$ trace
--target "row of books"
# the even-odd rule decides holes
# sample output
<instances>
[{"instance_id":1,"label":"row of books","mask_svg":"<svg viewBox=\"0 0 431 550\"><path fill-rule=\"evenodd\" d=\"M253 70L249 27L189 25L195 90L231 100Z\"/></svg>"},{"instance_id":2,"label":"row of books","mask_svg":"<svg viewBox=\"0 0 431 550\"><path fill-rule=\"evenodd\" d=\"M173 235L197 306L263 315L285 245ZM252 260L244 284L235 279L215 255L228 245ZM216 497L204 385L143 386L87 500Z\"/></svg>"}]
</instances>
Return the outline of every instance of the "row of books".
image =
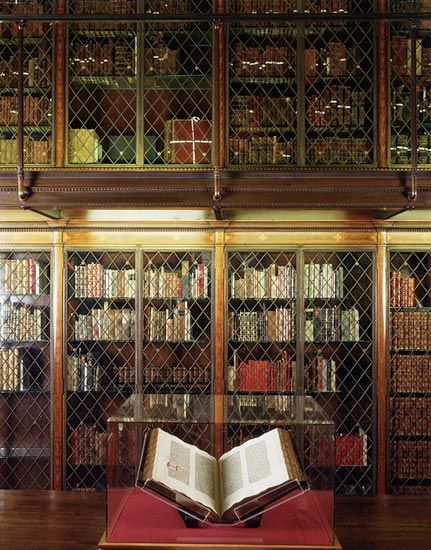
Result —
<instances>
[{"instance_id":1,"label":"row of books","mask_svg":"<svg viewBox=\"0 0 431 550\"><path fill-rule=\"evenodd\" d=\"M366 91L359 91L354 89L350 86L336 85L326 85L319 94L307 96L306 107L306 115L308 124L312 127L319 127L324 126L337 127L364 126L368 120L366 114L366 102L368 98Z\"/></svg>"},{"instance_id":2,"label":"row of books","mask_svg":"<svg viewBox=\"0 0 431 550\"><path fill-rule=\"evenodd\" d=\"M119 15L125 15L136 12L136 0L71 0L69 3L71 13L78 15L104 15L108 14Z\"/></svg>"},{"instance_id":3,"label":"row of books","mask_svg":"<svg viewBox=\"0 0 431 550\"><path fill-rule=\"evenodd\" d=\"M47 164L50 162L51 146L51 142L39 133L24 137L24 164ZM18 140L11 138L12 134L4 132L0 137L0 164L11 165L17 165L18 151Z\"/></svg>"},{"instance_id":4,"label":"row of books","mask_svg":"<svg viewBox=\"0 0 431 550\"><path fill-rule=\"evenodd\" d=\"M240 42L236 42L233 46L232 58L230 63L232 74L238 77L277 77L286 78L295 74L296 58L295 50L288 46L280 46L266 45L261 47L247 46Z\"/></svg>"},{"instance_id":5,"label":"row of books","mask_svg":"<svg viewBox=\"0 0 431 550\"><path fill-rule=\"evenodd\" d=\"M429 411L431 406L431 397L391 397L392 421L392 433L405 436L413 435L418 436L431 436L431 420L429 415Z\"/></svg>"},{"instance_id":6,"label":"row of books","mask_svg":"<svg viewBox=\"0 0 431 550\"><path fill-rule=\"evenodd\" d=\"M391 152L391 162L395 164L409 164L411 157L411 134L406 134L392 134L391 139L391 144L390 148ZM421 153L421 158L424 158L424 150ZM428 158L428 154L426 153L425 158Z\"/></svg>"},{"instance_id":7,"label":"row of books","mask_svg":"<svg viewBox=\"0 0 431 550\"><path fill-rule=\"evenodd\" d=\"M0 350L0 391L11 391L24 390L24 365L18 349L16 348L10 349Z\"/></svg>"},{"instance_id":8,"label":"row of books","mask_svg":"<svg viewBox=\"0 0 431 550\"><path fill-rule=\"evenodd\" d=\"M230 127L240 127L244 132L256 130L256 128L277 127L290 127L294 125L296 117L295 106L295 99L292 97L274 97L247 95L236 95L231 99L230 118Z\"/></svg>"},{"instance_id":9,"label":"row of books","mask_svg":"<svg viewBox=\"0 0 431 550\"><path fill-rule=\"evenodd\" d=\"M150 307L144 313L144 335L146 340L151 341L189 341L192 339L191 322L191 314L186 301L182 301L172 308L162 309L158 309L154 307Z\"/></svg>"},{"instance_id":10,"label":"row of books","mask_svg":"<svg viewBox=\"0 0 431 550\"><path fill-rule=\"evenodd\" d=\"M280 307L272 310L268 310L259 312L255 311L249 311L229 312L229 336L232 341L251 342L263 341L274 342L293 341L295 338L295 309L284 307Z\"/></svg>"},{"instance_id":11,"label":"row of books","mask_svg":"<svg viewBox=\"0 0 431 550\"><path fill-rule=\"evenodd\" d=\"M306 378L306 385L307 391L316 392L335 392L337 388L336 379L336 364L334 359L326 358L321 351L316 351L310 360L306 362L305 368Z\"/></svg>"},{"instance_id":12,"label":"row of books","mask_svg":"<svg viewBox=\"0 0 431 550\"><path fill-rule=\"evenodd\" d=\"M344 266L339 266L335 267L329 263L317 263L311 262L304 265L304 297L307 299L344 299Z\"/></svg>"},{"instance_id":13,"label":"row of books","mask_svg":"<svg viewBox=\"0 0 431 550\"><path fill-rule=\"evenodd\" d=\"M313 0L307 3L307 10L311 13L348 13L350 5L349 0ZM338 24L344 24L341 20ZM338 23L335 22L331 25Z\"/></svg>"},{"instance_id":14,"label":"row of books","mask_svg":"<svg viewBox=\"0 0 431 550\"><path fill-rule=\"evenodd\" d=\"M14 259L0 258L0 294L7 294L22 295L31 294L39 294L41 287L40 283L41 271L41 265L34 258Z\"/></svg>"},{"instance_id":15,"label":"row of books","mask_svg":"<svg viewBox=\"0 0 431 550\"><path fill-rule=\"evenodd\" d=\"M152 43L151 47L145 48L144 55L144 71L146 75L159 75L176 74L178 69L178 50L174 49L171 49L164 45L156 41Z\"/></svg>"},{"instance_id":16,"label":"row of books","mask_svg":"<svg viewBox=\"0 0 431 550\"><path fill-rule=\"evenodd\" d=\"M119 39L113 40L110 38L103 41L97 40L88 40L84 43L78 42L72 42L70 48L70 65L72 73L77 76L96 75L120 76L129 75L135 75L135 61L136 57L135 44L123 39Z\"/></svg>"},{"instance_id":17,"label":"row of books","mask_svg":"<svg viewBox=\"0 0 431 550\"><path fill-rule=\"evenodd\" d=\"M78 298L133 298L135 295L135 269L130 266L121 269L111 268L106 268L99 262L90 262L74 266L74 296Z\"/></svg>"},{"instance_id":18,"label":"row of books","mask_svg":"<svg viewBox=\"0 0 431 550\"><path fill-rule=\"evenodd\" d=\"M32 307L25 305L10 304L9 302L4 302L0 304L0 338L5 340L14 341L42 341L44 337L42 322L43 310L38 307Z\"/></svg>"},{"instance_id":19,"label":"row of books","mask_svg":"<svg viewBox=\"0 0 431 550\"><path fill-rule=\"evenodd\" d=\"M431 441L410 441L396 440L391 442L391 465L392 473L395 477L403 479L427 479L431 478Z\"/></svg>"},{"instance_id":20,"label":"row of books","mask_svg":"<svg viewBox=\"0 0 431 550\"><path fill-rule=\"evenodd\" d=\"M416 280L414 276L406 276L400 271L391 271L390 276L390 303L391 307L412 307L416 305L415 292Z\"/></svg>"},{"instance_id":21,"label":"row of books","mask_svg":"<svg viewBox=\"0 0 431 550\"><path fill-rule=\"evenodd\" d=\"M296 297L296 269L292 264L280 265L273 263L269 266L260 268L243 266L239 269L231 274L230 287L230 297L241 299L279 298L288 299Z\"/></svg>"},{"instance_id":22,"label":"row of books","mask_svg":"<svg viewBox=\"0 0 431 550\"><path fill-rule=\"evenodd\" d=\"M338 307L328 308L307 308L305 311L305 342L348 341L360 341L360 331L359 310L353 306L343 310Z\"/></svg>"},{"instance_id":23,"label":"row of books","mask_svg":"<svg viewBox=\"0 0 431 550\"><path fill-rule=\"evenodd\" d=\"M24 125L30 125L34 126L41 125L46 125L50 124L51 118L51 101L46 97L41 97L28 95L24 95L24 106L23 115ZM18 97L14 96L0 95L0 125L16 125L18 120Z\"/></svg>"},{"instance_id":24,"label":"row of books","mask_svg":"<svg viewBox=\"0 0 431 550\"><path fill-rule=\"evenodd\" d=\"M231 164L257 164L261 165L270 164L284 164L292 162L294 157L294 141L282 139L276 136L249 135L246 137L234 137L229 139L229 143L231 152Z\"/></svg>"},{"instance_id":25,"label":"row of books","mask_svg":"<svg viewBox=\"0 0 431 550\"><path fill-rule=\"evenodd\" d=\"M191 266L189 260L182 260L177 269L172 269L162 265L160 267L150 263L144 268L143 291L145 298L185 298L200 299L209 297L210 287L210 265L200 262L193 262Z\"/></svg>"},{"instance_id":26,"label":"row of books","mask_svg":"<svg viewBox=\"0 0 431 550\"><path fill-rule=\"evenodd\" d=\"M1 7L1 14L24 15L40 15L44 13L45 4L38 2L34 2L28 3L23 1L21 2L2 2ZM23 33L24 37L42 37L47 29L47 24L39 21L34 21L30 19L26 23L23 28ZM0 25L0 37L17 37L19 32L18 23L14 21L9 25Z\"/></svg>"},{"instance_id":27,"label":"row of books","mask_svg":"<svg viewBox=\"0 0 431 550\"><path fill-rule=\"evenodd\" d=\"M412 41L410 37L403 35L396 35L391 37L391 41L390 45L391 51L391 68L393 73L400 76L409 76L412 72ZM416 37L416 74L419 76L431 76L431 48L423 42L422 37Z\"/></svg>"},{"instance_id":28,"label":"row of books","mask_svg":"<svg viewBox=\"0 0 431 550\"><path fill-rule=\"evenodd\" d=\"M356 57L358 52L355 47L350 44L338 42L328 42L324 47L318 50L315 48L306 48L304 51L304 56L305 76L309 81L313 78L321 76L329 76L340 77L356 75L359 70L359 65Z\"/></svg>"},{"instance_id":29,"label":"row of books","mask_svg":"<svg viewBox=\"0 0 431 550\"><path fill-rule=\"evenodd\" d=\"M411 120L411 91L409 85L400 85L402 86L397 86L392 89L392 109L391 107L392 123L395 125L403 125L410 124ZM418 119L418 125L427 124L431 123L430 107L431 109L431 95L429 92L428 86L417 85L416 90L416 107Z\"/></svg>"},{"instance_id":30,"label":"row of books","mask_svg":"<svg viewBox=\"0 0 431 550\"><path fill-rule=\"evenodd\" d=\"M106 433L101 431L96 425L87 425L82 423L71 431L69 439L69 463L73 466L78 466L82 464L87 465L102 465L106 464Z\"/></svg>"},{"instance_id":31,"label":"row of books","mask_svg":"<svg viewBox=\"0 0 431 550\"><path fill-rule=\"evenodd\" d=\"M416 350L426 350L431 349L431 311L398 311L392 312L391 319L391 345L393 349Z\"/></svg>"},{"instance_id":32,"label":"row of books","mask_svg":"<svg viewBox=\"0 0 431 550\"><path fill-rule=\"evenodd\" d=\"M211 381L211 367L203 368L197 365L186 366L179 364L173 367L167 366L158 367L147 363L144 368L144 381L147 383L156 383L193 385L209 384Z\"/></svg>"},{"instance_id":33,"label":"row of books","mask_svg":"<svg viewBox=\"0 0 431 550\"><path fill-rule=\"evenodd\" d=\"M371 160L372 145L369 139L365 138L358 138L350 137L346 138L334 137L320 138L314 140L307 145L306 157L306 161L314 165L350 165L369 164Z\"/></svg>"},{"instance_id":34,"label":"row of books","mask_svg":"<svg viewBox=\"0 0 431 550\"><path fill-rule=\"evenodd\" d=\"M273 361L266 359L250 359L243 361L238 358L238 354L234 351L233 360L233 364L228 368L227 379L227 387L228 391L251 392L265 392L269 391L276 392L292 392L296 386L296 363L287 351L283 351L281 359Z\"/></svg>"},{"instance_id":35,"label":"row of books","mask_svg":"<svg viewBox=\"0 0 431 550\"><path fill-rule=\"evenodd\" d=\"M397 495L413 495L417 496L422 494L431 495L431 485L409 485L411 484L405 485L398 485L392 484L391 489L392 494Z\"/></svg>"},{"instance_id":36,"label":"row of books","mask_svg":"<svg viewBox=\"0 0 431 550\"><path fill-rule=\"evenodd\" d=\"M363 430L359 428L359 433L351 433L347 434L339 433L335 435L335 466L367 466L368 440L367 436ZM310 457L309 461L311 466L323 467L332 465L332 442L325 436L317 438L316 445L310 446L309 451Z\"/></svg>"},{"instance_id":37,"label":"row of books","mask_svg":"<svg viewBox=\"0 0 431 550\"><path fill-rule=\"evenodd\" d=\"M26 53L23 61L24 69L23 75L24 77L24 87L46 87L50 86L52 81L51 74L52 66L50 56L41 47L37 47ZM16 68L17 58L12 56L8 59L4 58L0 59L0 87L6 87L17 88L18 84L18 76Z\"/></svg>"},{"instance_id":38,"label":"row of books","mask_svg":"<svg viewBox=\"0 0 431 550\"><path fill-rule=\"evenodd\" d=\"M126 308L118 309L110 309L106 304L102 309L92 309L89 314L77 314L73 322L73 340L96 340L119 341L128 341L134 337L135 311Z\"/></svg>"},{"instance_id":39,"label":"row of books","mask_svg":"<svg viewBox=\"0 0 431 550\"><path fill-rule=\"evenodd\" d=\"M231 0L230 4L232 13L243 14L279 14L296 12L297 6L297 0Z\"/></svg>"},{"instance_id":40,"label":"row of books","mask_svg":"<svg viewBox=\"0 0 431 550\"><path fill-rule=\"evenodd\" d=\"M391 369L392 377L391 384L394 391L401 392L431 392L431 357L427 355L395 355L391 357Z\"/></svg>"},{"instance_id":41,"label":"row of books","mask_svg":"<svg viewBox=\"0 0 431 550\"><path fill-rule=\"evenodd\" d=\"M101 380L102 370L100 364L96 361L92 352L91 351L86 353L75 353L67 357L67 389L70 391L98 391L102 388Z\"/></svg>"},{"instance_id":42,"label":"row of books","mask_svg":"<svg viewBox=\"0 0 431 550\"><path fill-rule=\"evenodd\" d=\"M189 413L193 411L193 403L196 403L196 396L191 396L189 393L185 394L152 394L148 393L144 395L143 400L144 416L151 419L153 417L160 419L160 412L164 413L169 417L173 417L179 419L184 419L188 417Z\"/></svg>"}]
</instances>

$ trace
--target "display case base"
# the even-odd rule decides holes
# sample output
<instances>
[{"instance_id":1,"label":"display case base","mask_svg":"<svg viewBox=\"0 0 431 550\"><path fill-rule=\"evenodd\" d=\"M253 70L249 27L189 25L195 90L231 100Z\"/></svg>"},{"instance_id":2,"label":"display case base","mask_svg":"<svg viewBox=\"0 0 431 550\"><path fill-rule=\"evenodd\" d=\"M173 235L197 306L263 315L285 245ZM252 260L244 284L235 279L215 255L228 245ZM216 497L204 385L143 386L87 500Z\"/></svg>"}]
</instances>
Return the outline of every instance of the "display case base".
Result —
<instances>
[{"instance_id":1,"label":"display case base","mask_svg":"<svg viewBox=\"0 0 431 550\"><path fill-rule=\"evenodd\" d=\"M182 542L169 543L139 542L107 542L105 532L99 542L98 550L129 550L145 548L147 550L179 550L187 548L195 548L201 550L212 550L221 549L226 550L232 548L239 550L250 550L251 546L248 544L228 544L224 542L198 543L180 543ZM266 550L342 550L342 547L335 535L333 545L302 545L278 544L274 545L262 544L253 545L253 549Z\"/></svg>"}]
</instances>

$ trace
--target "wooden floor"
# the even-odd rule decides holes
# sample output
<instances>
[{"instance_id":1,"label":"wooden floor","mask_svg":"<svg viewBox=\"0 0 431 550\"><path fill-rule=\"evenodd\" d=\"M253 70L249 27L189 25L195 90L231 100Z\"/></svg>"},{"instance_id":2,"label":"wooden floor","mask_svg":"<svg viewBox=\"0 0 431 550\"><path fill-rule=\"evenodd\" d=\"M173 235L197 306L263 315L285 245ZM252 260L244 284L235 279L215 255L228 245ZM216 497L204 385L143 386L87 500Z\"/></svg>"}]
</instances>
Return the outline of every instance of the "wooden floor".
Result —
<instances>
[{"instance_id":1,"label":"wooden floor","mask_svg":"<svg viewBox=\"0 0 431 550\"><path fill-rule=\"evenodd\" d=\"M97 544L105 527L105 502L103 494L85 493L0 491L0 550L97 550ZM336 497L336 532L344 550L429 550L431 546L431 497Z\"/></svg>"}]
</instances>

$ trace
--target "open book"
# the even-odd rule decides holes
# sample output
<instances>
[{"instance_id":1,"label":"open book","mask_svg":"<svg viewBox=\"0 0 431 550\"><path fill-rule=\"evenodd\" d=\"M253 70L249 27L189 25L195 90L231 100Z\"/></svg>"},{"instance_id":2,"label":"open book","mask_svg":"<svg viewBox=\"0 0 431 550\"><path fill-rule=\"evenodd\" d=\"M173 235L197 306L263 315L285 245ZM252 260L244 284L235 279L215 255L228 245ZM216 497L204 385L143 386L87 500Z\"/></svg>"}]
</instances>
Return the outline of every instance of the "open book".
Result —
<instances>
[{"instance_id":1,"label":"open book","mask_svg":"<svg viewBox=\"0 0 431 550\"><path fill-rule=\"evenodd\" d=\"M230 522L248 517L273 501L305 484L306 479L298 460L290 434L287 430L277 428L244 443L223 454L218 460L206 452L193 445L189 444L159 428L151 430L144 445L138 476L138 485L148 487L160 494L176 502L179 508L193 515L212 521Z\"/></svg>"}]
</instances>

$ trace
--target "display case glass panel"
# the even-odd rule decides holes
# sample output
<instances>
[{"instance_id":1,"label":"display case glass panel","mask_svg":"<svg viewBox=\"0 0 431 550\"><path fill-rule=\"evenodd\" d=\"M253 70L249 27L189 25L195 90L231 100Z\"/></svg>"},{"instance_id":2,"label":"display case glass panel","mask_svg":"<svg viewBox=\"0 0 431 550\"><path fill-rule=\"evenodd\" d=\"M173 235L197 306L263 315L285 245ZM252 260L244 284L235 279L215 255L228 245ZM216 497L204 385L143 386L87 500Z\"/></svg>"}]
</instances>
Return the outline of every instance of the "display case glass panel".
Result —
<instances>
[{"instance_id":1,"label":"display case glass panel","mask_svg":"<svg viewBox=\"0 0 431 550\"><path fill-rule=\"evenodd\" d=\"M107 522L106 543L111 544L158 543L183 545L202 544L245 544L249 545L290 544L312 545L317 548L334 547L335 541L333 523L334 442L334 426L311 397L290 398L282 411L274 409L271 402L262 399L260 419L247 419L247 407L233 396L191 396L187 404L176 402L175 396L165 395L163 400L154 402L151 395L134 394L108 421L108 461ZM257 526L241 521L233 525L219 522L198 522L191 528L182 512L187 512L188 507L171 505L151 490L144 490L136 483L140 476L140 460L144 436L154 428L161 428L185 442L195 445L217 458L235 446L278 428L290 432L294 444L293 448L301 469L306 477L306 488L274 502L263 509ZM227 423L213 423L214 408L221 405L231 420ZM243 466L249 472L253 471L253 457L259 456L264 463L264 453L253 453L245 459ZM193 479L198 471L181 463L175 471L187 471ZM257 471L266 469L261 465Z\"/></svg>"}]
</instances>

